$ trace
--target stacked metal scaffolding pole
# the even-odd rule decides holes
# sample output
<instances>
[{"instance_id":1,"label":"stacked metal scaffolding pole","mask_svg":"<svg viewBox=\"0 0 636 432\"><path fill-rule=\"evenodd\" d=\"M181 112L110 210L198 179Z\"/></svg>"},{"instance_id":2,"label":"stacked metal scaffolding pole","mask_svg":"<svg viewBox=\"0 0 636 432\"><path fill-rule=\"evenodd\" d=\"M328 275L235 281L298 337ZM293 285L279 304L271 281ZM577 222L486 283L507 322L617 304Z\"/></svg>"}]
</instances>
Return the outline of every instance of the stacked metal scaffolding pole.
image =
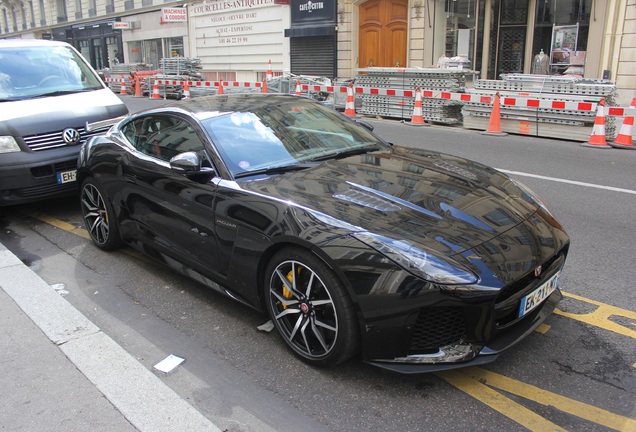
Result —
<instances>
[{"instance_id":1,"label":"stacked metal scaffolding pole","mask_svg":"<svg viewBox=\"0 0 636 432\"><path fill-rule=\"evenodd\" d=\"M465 92L467 83L472 81L475 75L475 71L456 69L420 68L368 68L359 70L354 82L356 87L380 89L410 90L414 91L418 88L429 90L451 92ZM387 96L362 93L356 97L356 112L362 115L407 119L412 117L415 98L410 98L399 96ZM422 104L424 121L452 125L461 123L461 102L432 97L423 99Z\"/></svg>"},{"instance_id":2,"label":"stacked metal scaffolding pole","mask_svg":"<svg viewBox=\"0 0 636 432\"><path fill-rule=\"evenodd\" d=\"M509 97L523 97L544 100L556 100L578 102L598 102L603 98L606 106L616 105L616 87L612 82L605 80L594 80L575 77L514 74L503 74L500 80L476 80L469 94L492 95L498 92L502 98ZM580 141L586 141L590 137L596 116L596 111L573 111L543 108L531 108L520 106L505 106L500 107L502 131L512 133ZM493 106L472 102L466 102L462 110L464 128L483 130L487 129ZM612 118L606 118L606 135L609 139L613 138L616 129Z\"/></svg>"}]
</instances>

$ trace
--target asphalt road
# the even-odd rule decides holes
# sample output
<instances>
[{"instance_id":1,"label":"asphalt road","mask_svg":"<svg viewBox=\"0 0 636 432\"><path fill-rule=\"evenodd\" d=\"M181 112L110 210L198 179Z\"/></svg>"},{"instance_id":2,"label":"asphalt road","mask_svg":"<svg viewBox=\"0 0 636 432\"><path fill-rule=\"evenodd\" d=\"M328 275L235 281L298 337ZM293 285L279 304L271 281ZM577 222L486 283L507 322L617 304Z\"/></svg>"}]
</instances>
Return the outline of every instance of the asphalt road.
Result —
<instances>
[{"instance_id":1,"label":"asphalt road","mask_svg":"<svg viewBox=\"0 0 636 432\"><path fill-rule=\"evenodd\" d=\"M185 279L128 250L111 253L100 252L86 239L77 198L5 208L0 219L0 241L50 284L56 284L63 296L149 369L170 353L186 358L186 363L162 380L217 425L230 431L417 431L425 430L466 431L568 430L575 431L636 430L636 291L632 288L636 242L636 151L588 149L573 142L519 136L491 137L457 127L413 127L397 121L368 119L380 136L395 143L450 153L483 162L510 173L542 196L571 235L572 245L561 284L566 297L544 327L485 367L440 374L398 375L366 365L356 358L334 369L316 369L305 365L290 354L277 334L257 330L268 318ZM165 101L123 97L133 111Z\"/></svg>"}]
</instances>

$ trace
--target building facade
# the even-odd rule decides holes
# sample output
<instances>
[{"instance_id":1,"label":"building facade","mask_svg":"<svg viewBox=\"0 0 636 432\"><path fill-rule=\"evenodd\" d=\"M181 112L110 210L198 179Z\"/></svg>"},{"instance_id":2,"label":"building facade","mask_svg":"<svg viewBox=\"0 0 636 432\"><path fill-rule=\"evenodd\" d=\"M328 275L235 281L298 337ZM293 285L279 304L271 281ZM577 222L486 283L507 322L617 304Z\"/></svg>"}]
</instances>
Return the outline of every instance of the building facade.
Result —
<instances>
[{"instance_id":1,"label":"building facade","mask_svg":"<svg viewBox=\"0 0 636 432\"><path fill-rule=\"evenodd\" d=\"M636 0L630 0L227 0L197 0L187 3L155 0L0 0L0 38L47 38L71 42L98 70L116 63L145 63L158 67L160 58L180 56L201 58L204 75L213 78L246 81L262 80L269 64L274 71L342 79L354 77L362 67L442 67L448 59L459 58L463 66L479 72L481 78L495 79L504 73L571 74L593 79L609 79L617 83L620 104L628 104L636 94Z\"/></svg>"}]
</instances>

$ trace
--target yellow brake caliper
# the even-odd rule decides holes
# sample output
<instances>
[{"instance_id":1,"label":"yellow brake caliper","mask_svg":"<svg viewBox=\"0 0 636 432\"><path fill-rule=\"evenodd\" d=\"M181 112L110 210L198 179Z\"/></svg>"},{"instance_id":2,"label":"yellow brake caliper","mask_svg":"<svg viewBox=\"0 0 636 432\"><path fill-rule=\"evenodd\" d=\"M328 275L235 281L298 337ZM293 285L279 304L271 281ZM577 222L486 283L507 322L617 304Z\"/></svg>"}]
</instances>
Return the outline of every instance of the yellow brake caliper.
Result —
<instances>
[{"instance_id":1,"label":"yellow brake caliper","mask_svg":"<svg viewBox=\"0 0 636 432\"><path fill-rule=\"evenodd\" d=\"M283 296L288 299L291 299L293 296L292 292L283 284L282 291ZM287 278L289 282L293 284L293 272L294 271L290 270L287 275ZM299 266L297 273L300 274L301 269ZM287 309L287 306L283 304L283 309Z\"/></svg>"}]
</instances>

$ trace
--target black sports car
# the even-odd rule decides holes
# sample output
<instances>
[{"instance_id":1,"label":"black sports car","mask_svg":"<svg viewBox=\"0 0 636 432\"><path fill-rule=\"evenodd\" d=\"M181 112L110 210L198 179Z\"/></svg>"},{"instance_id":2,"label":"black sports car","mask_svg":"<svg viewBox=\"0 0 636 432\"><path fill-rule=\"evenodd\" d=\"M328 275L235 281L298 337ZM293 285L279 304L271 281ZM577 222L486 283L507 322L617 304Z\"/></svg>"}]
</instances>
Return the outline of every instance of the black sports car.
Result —
<instances>
[{"instance_id":1,"label":"black sports car","mask_svg":"<svg viewBox=\"0 0 636 432\"><path fill-rule=\"evenodd\" d=\"M423 372L486 363L529 334L551 314L560 299L559 280L569 246L568 236L543 203L528 189L494 169L461 158L420 149L392 146L372 133L371 126L353 120L317 102L297 96L266 94L233 94L198 98L131 115L111 128L105 136L92 137L82 148L78 169L83 218L95 244L106 251L126 243L207 286L259 310L266 310L283 339L295 354L312 365L329 366L345 361L361 351L363 360L399 372Z\"/></svg>"}]
</instances>

